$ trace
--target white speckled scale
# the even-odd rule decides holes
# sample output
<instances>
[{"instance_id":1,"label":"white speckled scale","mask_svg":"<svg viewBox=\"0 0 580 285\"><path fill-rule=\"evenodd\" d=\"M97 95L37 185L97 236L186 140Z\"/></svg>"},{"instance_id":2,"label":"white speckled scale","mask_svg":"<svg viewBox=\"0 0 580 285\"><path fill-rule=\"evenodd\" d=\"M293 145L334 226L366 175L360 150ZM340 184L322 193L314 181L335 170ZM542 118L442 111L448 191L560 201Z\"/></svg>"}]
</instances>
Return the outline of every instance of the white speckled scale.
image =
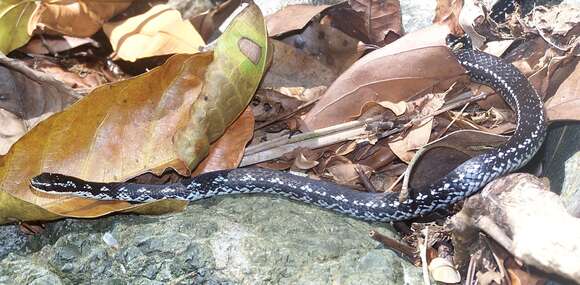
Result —
<instances>
[{"instance_id":1,"label":"white speckled scale","mask_svg":"<svg viewBox=\"0 0 580 285\"><path fill-rule=\"evenodd\" d=\"M313 204L361 219L373 221L387 221L406 220L422 216L460 201L482 189L487 183L496 178L519 168L529 161L540 147L545 137L546 125L541 99L525 77L513 66L491 55L468 49L462 49L455 52L457 59L468 72L472 81L488 85L498 92L516 113L518 122L514 135L504 145L468 160L434 183L423 189L413 189L411 197L404 201L399 201L398 193L374 193L358 192L346 187L328 182L315 180L284 172L254 168L239 169L211 172L175 184L159 185L150 185L126 183L94 183L58 174L42 174L34 178L31 184L39 191L70 194L102 200L122 200L136 202L145 202L162 199L177 199L193 201L213 197L219 195L256 193L277 194L296 200Z\"/></svg>"}]
</instances>

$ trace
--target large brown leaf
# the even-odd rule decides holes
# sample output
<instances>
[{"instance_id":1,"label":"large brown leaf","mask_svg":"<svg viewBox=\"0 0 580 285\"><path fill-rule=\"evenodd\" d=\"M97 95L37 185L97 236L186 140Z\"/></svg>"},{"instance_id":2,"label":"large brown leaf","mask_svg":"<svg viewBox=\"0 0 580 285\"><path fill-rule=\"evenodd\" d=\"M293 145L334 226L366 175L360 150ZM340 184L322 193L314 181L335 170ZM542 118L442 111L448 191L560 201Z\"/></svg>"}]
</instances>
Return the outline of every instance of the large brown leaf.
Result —
<instances>
[{"instance_id":1,"label":"large brown leaf","mask_svg":"<svg viewBox=\"0 0 580 285\"><path fill-rule=\"evenodd\" d=\"M13 145L7 155L1 158L0 171L0 187L2 191L26 202L37 205L57 215L84 217L97 216L128 208L130 204L123 202L107 202L86 200L72 197L48 195L30 191L28 184L30 178L42 172L66 173L87 179L102 181L124 180L147 171L153 167L163 168L169 166L185 170L185 165L177 160L172 143L172 136L181 122L187 121L189 107L200 93L204 71L213 58L211 52L190 57L182 55L171 58L166 64L141 76L98 88L63 112L56 114L39 124ZM21 207L7 209L0 205L0 217L9 220L23 220L29 218L20 214L29 210ZM52 219L56 216L36 217L37 220Z\"/></svg>"},{"instance_id":2,"label":"large brown leaf","mask_svg":"<svg viewBox=\"0 0 580 285\"><path fill-rule=\"evenodd\" d=\"M465 72L452 54L444 44L444 40L449 31L445 25L435 25L428 28L409 34L393 43L371 53L359 60L343 73L329 88L312 110L307 113L304 119L306 127L310 129L317 129L345 122L359 115L362 107L369 102L376 102L387 101L396 102L406 100L411 97L432 92L441 92Z\"/></svg>"}]
</instances>

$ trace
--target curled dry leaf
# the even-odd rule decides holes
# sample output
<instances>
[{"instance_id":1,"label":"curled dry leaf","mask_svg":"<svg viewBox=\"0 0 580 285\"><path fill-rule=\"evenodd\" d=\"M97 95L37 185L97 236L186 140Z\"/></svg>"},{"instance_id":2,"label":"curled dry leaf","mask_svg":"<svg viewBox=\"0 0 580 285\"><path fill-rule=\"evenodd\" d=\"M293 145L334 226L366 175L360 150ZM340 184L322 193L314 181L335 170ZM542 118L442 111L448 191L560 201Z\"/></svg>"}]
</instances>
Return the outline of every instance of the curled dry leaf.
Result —
<instances>
[{"instance_id":1,"label":"curled dry leaf","mask_svg":"<svg viewBox=\"0 0 580 285\"><path fill-rule=\"evenodd\" d=\"M32 17L33 13L38 5L36 2L24 0L2 0L0 3L0 53L7 54L13 50L27 43L35 25L35 18Z\"/></svg>"},{"instance_id":2,"label":"curled dry leaf","mask_svg":"<svg viewBox=\"0 0 580 285\"><path fill-rule=\"evenodd\" d=\"M39 16L38 27L43 30L54 31L61 34L78 37L88 37L97 32L106 21L129 7L133 0L94 1L80 0L73 0L71 1L41 1L41 8L42 10Z\"/></svg>"},{"instance_id":3,"label":"curled dry leaf","mask_svg":"<svg viewBox=\"0 0 580 285\"><path fill-rule=\"evenodd\" d=\"M486 40L485 36L481 35L479 27L483 20L485 16L484 10L481 2L467 1L463 4L463 1L457 1L462 3L456 3L452 4L454 9L453 10L454 17L458 17L458 25L456 30L455 27L451 27L455 31L465 31L466 34L469 35L472 41L472 45L477 48L482 47ZM452 24L452 22L448 22L448 24Z\"/></svg>"},{"instance_id":4,"label":"curled dry leaf","mask_svg":"<svg viewBox=\"0 0 580 285\"><path fill-rule=\"evenodd\" d=\"M102 28L109 38L114 51L116 59L123 59L132 62L140 58L179 53L186 53L191 54L199 51L199 48L205 45L205 42L190 22L182 19L181 14L177 11L164 4L160 4L153 7L145 13L125 20L120 22L106 23Z\"/></svg>"},{"instance_id":5,"label":"curled dry leaf","mask_svg":"<svg viewBox=\"0 0 580 285\"><path fill-rule=\"evenodd\" d=\"M315 16L319 14L329 7L329 5L289 5L278 11L277 12L266 17L266 22L269 36L274 37L278 36L287 32L299 30L305 27L311 20Z\"/></svg>"},{"instance_id":6,"label":"curled dry leaf","mask_svg":"<svg viewBox=\"0 0 580 285\"><path fill-rule=\"evenodd\" d=\"M457 283L461 281L461 277L458 271L455 267L453 263L444 258L438 257L434 259L429 263L429 271L434 280L439 282L448 283Z\"/></svg>"},{"instance_id":7,"label":"curled dry leaf","mask_svg":"<svg viewBox=\"0 0 580 285\"><path fill-rule=\"evenodd\" d=\"M389 146L394 153L404 162L410 162L414 155L416 150L427 143L429 141L433 124L433 117L429 117L424 119L411 128L411 130L405 134L402 138L389 143ZM421 115L423 116L431 114L443 106L445 94L444 93L440 93L429 96L426 100L421 109Z\"/></svg>"},{"instance_id":8,"label":"curled dry leaf","mask_svg":"<svg viewBox=\"0 0 580 285\"><path fill-rule=\"evenodd\" d=\"M219 40L214 53L201 53L193 55L177 55L171 58L162 66L135 78L100 87L66 110L42 122L14 144L6 156L0 157L0 223L31 220L52 220L63 216L76 217L95 217L118 211L153 214L182 209L186 203L175 201L160 201L148 204L133 205L125 202L88 200L72 197L33 192L29 188L29 179L42 172L63 173L94 181L120 181L148 171L159 174L169 166L184 174L207 154L207 144L216 140L230 123L238 117L253 94L264 71L267 48L265 30L262 17L256 6L252 5L239 14ZM238 44L242 37L253 40L260 48L259 61L255 63L238 49ZM189 153L182 148L189 145L201 146L198 153Z\"/></svg>"},{"instance_id":9,"label":"curled dry leaf","mask_svg":"<svg viewBox=\"0 0 580 285\"><path fill-rule=\"evenodd\" d=\"M334 82L304 119L307 129L317 129L345 122L360 113L362 107L369 102L389 101L393 102L404 101L414 96L434 92L440 92L446 89L465 72L444 44L444 40L449 31L446 26L435 25L428 28L409 34L389 45L372 52L359 60L347 70Z\"/></svg>"},{"instance_id":10,"label":"curled dry leaf","mask_svg":"<svg viewBox=\"0 0 580 285\"><path fill-rule=\"evenodd\" d=\"M580 41L577 37L578 33L580 30L580 7L574 5L564 4L554 5L550 7L542 6L535 7L528 17L523 18L523 22L530 28L536 29L537 33L543 38L552 46L563 51L571 49L578 45Z\"/></svg>"},{"instance_id":11,"label":"curled dry leaf","mask_svg":"<svg viewBox=\"0 0 580 285\"><path fill-rule=\"evenodd\" d=\"M385 41L389 33L393 32L400 36L403 35L403 30L400 4L399 0L349 0L350 5L354 11L358 12L359 17L352 18L348 18L349 22L364 33L371 43L382 46L388 43Z\"/></svg>"},{"instance_id":12,"label":"curled dry leaf","mask_svg":"<svg viewBox=\"0 0 580 285\"><path fill-rule=\"evenodd\" d=\"M446 23L452 30L456 34L460 34L462 31L459 22L459 18L463 4L463 0L436 0L437 4L436 9L435 16L432 23Z\"/></svg>"},{"instance_id":13,"label":"curled dry leaf","mask_svg":"<svg viewBox=\"0 0 580 285\"><path fill-rule=\"evenodd\" d=\"M357 167L362 170L365 175L369 176L374 171L370 167L363 165L348 163L341 163L343 164L338 164L327 167L326 171L332 176L333 180L340 184L350 185L354 185L359 179L359 175L355 167Z\"/></svg>"},{"instance_id":14,"label":"curled dry leaf","mask_svg":"<svg viewBox=\"0 0 580 285\"><path fill-rule=\"evenodd\" d=\"M307 170L317 166L320 163L316 160L315 160L307 158L304 152L300 152L295 159L293 163L293 168L299 168L297 169Z\"/></svg>"}]
</instances>

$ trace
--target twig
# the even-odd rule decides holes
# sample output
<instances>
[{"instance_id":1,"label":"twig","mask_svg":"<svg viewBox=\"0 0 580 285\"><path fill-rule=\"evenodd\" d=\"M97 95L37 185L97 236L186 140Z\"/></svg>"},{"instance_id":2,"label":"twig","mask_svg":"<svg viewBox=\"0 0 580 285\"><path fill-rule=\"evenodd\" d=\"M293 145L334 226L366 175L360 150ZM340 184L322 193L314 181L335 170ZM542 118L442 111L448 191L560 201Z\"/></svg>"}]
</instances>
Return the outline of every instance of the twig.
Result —
<instances>
[{"instance_id":1,"label":"twig","mask_svg":"<svg viewBox=\"0 0 580 285\"><path fill-rule=\"evenodd\" d=\"M424 238L424 242L423 243L419 242L418 244L420 251L420 255L422 263L423 275L424 284L426 285L430 285L430 276L428 268L427 255L428 240L429 228L427 225L422 231L422 234Z\"/></svg>"},{"instance_id":2,"label":"twig","mask_svg":"<svg viewBox=\"0 0 580 285\"><path fill-rule=\"evenodd\" d=\"M502 277L505 281L507 285L511 285L511 279L510 279L503 263L500 259L495 252L493 247L489 239L485 236L482 237L482 238L486 245L489 249L499 269L500 273Z\"/></svg>"},{"instance_id":3,"label":"twig","mask_svg":"<svg viewBox=\"0 0 580 285\"><path fill-rule=\"evenodd\" d=\"M437 139L439 138L449 130L449 129L457 120L469 105L471 103L466 103L460 111L460 112L455 115L452 120L446 127L437 137Z\"/></svg>"},{"instance_id":4,"label":"twig","mask_svg":"<svg viewBox=\"0 0 580 285\"><path fill-rule=\"evenodd\" d=\"M470 259L466 276L464 285L469 285L473 284L473 280L475 275L476 262L475 261L476 257L475 255L471 255Z\"/></svg>"},{"instance_id":5,"label":"twig","mask_svg":"<svg viewBox=\"0 0 580 285\"><path fill-rule=\"evenodd\" d=\"M312 149L326 146L334 144L338 142L360 139L369 138L373 136L373 132L367 130L365 125L382 119L381 115L361 121L354 121L317 130L310 132L300 134L289 138L285 136L278 138L246 148L246 150L240 166L245 166L277 158L295 149L300 147Z\"/></svg>"},{"instance_id":6,"label":"twig","mask_svg":"<svg viewBox=\"0 0 580 285\"><path fill-rule=\"evenodd\" d=\"M377 192L377 191L373 184L370 182L369 178L365 173L360 167L360 166L356 164L355 163L354 168L358 175L361 182L365 188L368 192Z\"/></svg>"},{"instance_id":7,"label":"twig","mask_svg":"<svg viewBox=\"0 0 580 285\"><path fill-rule=\"evenodd\" d=\"M385 235L379 233L375 230L371 230L369 233L369 236L376 241L381 243L387 248L394 250L401 254L409 261L414 264L416 264L418 260L413 247L407 245L393 239Z\"/></svg>"}]
</instances>

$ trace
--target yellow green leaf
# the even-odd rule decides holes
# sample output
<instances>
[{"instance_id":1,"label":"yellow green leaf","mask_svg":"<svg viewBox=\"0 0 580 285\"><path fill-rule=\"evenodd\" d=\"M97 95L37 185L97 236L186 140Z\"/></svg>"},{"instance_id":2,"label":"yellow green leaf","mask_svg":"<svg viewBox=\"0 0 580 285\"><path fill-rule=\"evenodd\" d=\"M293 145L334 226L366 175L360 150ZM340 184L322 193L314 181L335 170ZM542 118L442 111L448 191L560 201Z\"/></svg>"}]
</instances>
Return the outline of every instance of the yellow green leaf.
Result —
<instances>
[{"instance_id":1,"label":"yellow green leaf","mask_svg":"<svg viewBox=\"0 0 580 285\"><path fill-rule=\"evenodd\" d=\"M36 2L28 0L2 0L0 3L0 52L6 54L15 49L27 43L30 38L29 28L29 22L33 12L37 6Z\"/></svg>"},{"instance_id":2,"label":"yellow green leaf","mask_svg":"<svg viewBox=\"0 0 580 285\"><path fill-rule=\"evenodd\" d=\"M268 59L268 39L264 19L258 7L252 4L240 13L232 22L217 42L214 52L215 59L209 66L205 76L206 80L201 95L202 100L197 100L192 107L190 120L187 126L176 134L175 141L179 158L193 169L208 153L209 145L223 134L225 130L239 115L245 108L252 98L265 71Z\"/></svg>"}]
</instances>

